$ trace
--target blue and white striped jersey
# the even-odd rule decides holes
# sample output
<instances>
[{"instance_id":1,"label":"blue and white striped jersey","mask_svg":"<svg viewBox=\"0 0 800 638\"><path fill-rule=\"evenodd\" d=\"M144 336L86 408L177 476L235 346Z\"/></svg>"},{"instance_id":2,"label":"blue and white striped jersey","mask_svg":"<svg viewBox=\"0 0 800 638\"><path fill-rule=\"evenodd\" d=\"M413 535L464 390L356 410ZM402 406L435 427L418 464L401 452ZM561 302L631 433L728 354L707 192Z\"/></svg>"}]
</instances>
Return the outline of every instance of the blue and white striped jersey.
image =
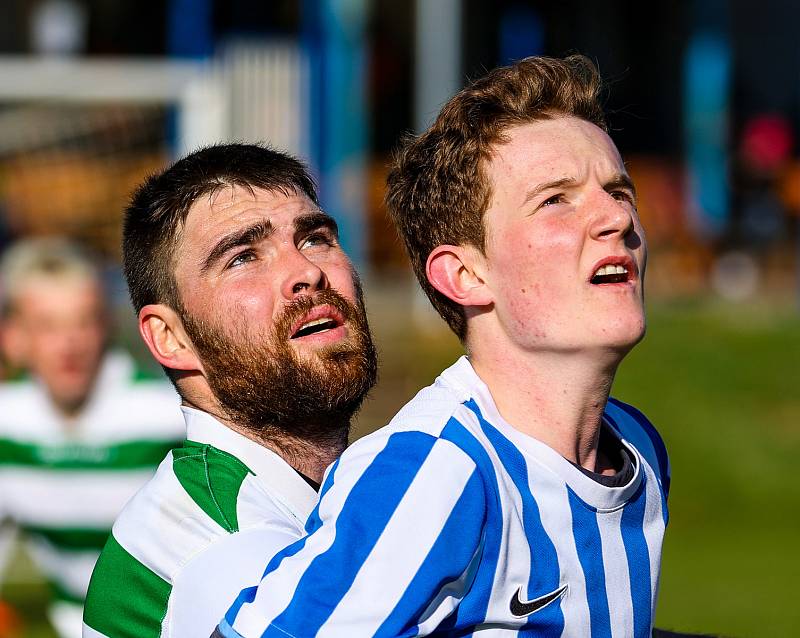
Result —
<instances>
[{"instance_id":1,"label":"blue and white striped jersey","mask_svg":"<svg viewBox=\"0 0 800 638\"><path fill-rule=\"evenodd\" d=\"M549 447L509 426L500 416L485 385L463 357L401 410L388 426L353 444L327 472L319 504L305 525L309 534L270 560L260 584L242 591L216 632L227 637L263 638L445 636L650 637L658 588L662 540L667 519L668 463L663 443L648 421L636 410L612 399L605 408L605 424L627 449L635 467L631 481L619 487L607 487L590 478Z\"/></svg>"}]
</instances>

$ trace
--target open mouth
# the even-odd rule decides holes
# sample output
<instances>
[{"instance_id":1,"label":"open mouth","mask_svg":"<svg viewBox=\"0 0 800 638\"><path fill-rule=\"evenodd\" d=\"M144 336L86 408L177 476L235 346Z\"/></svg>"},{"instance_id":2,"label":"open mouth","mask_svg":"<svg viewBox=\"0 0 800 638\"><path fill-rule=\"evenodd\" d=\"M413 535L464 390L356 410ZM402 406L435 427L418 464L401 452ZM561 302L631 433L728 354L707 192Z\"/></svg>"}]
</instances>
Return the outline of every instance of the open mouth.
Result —
<instances>
[{"instance_id":1,"label":"open mouth","mask_svg":"<svg viewBox=\"0 0 800 638\"><path fill-rule=\"evenodd\" d=\"M340 325L342 325L335 320L330 318L324 318L304 323L297 331L292 334L290 338L293 339L304 337L309 335L321 333L330 330L334 329Z\"/></svg>"},{"instance_id":2,"label":"open mouth","mask_svg":"<svg viewBox=\"0 0 800 638\"><path fill-rule=\"evenodd\" d=\"M603 260L595 269L594 273L590 279L590 283L595 285L610 284L618 284L628 282L635 278L636 269L632 260L628 258L611 258Z\"/></svg>"},{"instance_id":3,"label":"open mouth","mask_svg":"<svg viewBox=\"0 0 800 638\"><path fill-rule=\"evenodd\" d=\"M307 313L293 326L290 339L298 339L331 331L344 325L344 318L340 312L334 308L328 305L314 307L311 312Z\"/></svg>"}]
</instances>

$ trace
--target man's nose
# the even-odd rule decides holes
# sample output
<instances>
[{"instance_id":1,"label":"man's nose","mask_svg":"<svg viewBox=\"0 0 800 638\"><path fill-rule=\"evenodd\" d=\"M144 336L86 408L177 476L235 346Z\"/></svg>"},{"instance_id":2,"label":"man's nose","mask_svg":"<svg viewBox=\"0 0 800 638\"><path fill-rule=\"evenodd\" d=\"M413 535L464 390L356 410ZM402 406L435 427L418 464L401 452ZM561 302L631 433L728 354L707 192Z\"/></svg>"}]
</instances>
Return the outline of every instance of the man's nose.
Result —
<instances>
[{"instance_id":1,"label":"man's nose","mask_svg":"<svg viewBox=\"0 0 800 638\"><path fill-rule=\"evenodd\" d=\"M591 197L588 203L592 216L592 221L590 229L591 236L596 239L603 239L619 236L626 237L634 227L634 220L631 205L617 199L607 192L603 190Z\"/></svg>"},{"instance_id":2,"label":"man's nose","mask_svg":"<svg viewBox=\"0 0 800 638\"><path fill-rule=\"evenodd\" d=\"M319 265L310 260L301 252L295 249L285 256L287 269L281 293L287 299L292 299L299 295L310 294L328 287L328 282L325 273Z\"/></svg>"}]
</instances>

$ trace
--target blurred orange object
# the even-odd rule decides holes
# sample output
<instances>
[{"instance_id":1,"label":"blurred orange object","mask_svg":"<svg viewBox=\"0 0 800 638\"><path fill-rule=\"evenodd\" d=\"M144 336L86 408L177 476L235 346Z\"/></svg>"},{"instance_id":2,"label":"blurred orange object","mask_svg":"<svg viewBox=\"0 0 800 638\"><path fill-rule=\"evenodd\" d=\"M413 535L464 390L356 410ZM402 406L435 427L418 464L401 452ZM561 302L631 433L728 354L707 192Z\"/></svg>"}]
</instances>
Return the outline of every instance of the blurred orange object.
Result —
<instances>
[{"instance_id":1,"label":"blurred orange object","mask_svg":"<svg viewBox=\"0 0 800 638\"><path fill-rule=\"evenodd\" d=\"M787 208L788 212L800 217L800 161L795 161L789 165L782 176L780 187L781 196L784 204Z\"/></svg>"},{"instance_id":2,"label":"blurred orange object","mask_svg":"<svg viewBox=\"0 0 800 638\"><path fill-rule=\"evenodd\" d=\"M23 624L21 618L13 607L4 601L0 601L0 638L21 638L23 634L22 628Z\"/></svg>"}]
</instances>

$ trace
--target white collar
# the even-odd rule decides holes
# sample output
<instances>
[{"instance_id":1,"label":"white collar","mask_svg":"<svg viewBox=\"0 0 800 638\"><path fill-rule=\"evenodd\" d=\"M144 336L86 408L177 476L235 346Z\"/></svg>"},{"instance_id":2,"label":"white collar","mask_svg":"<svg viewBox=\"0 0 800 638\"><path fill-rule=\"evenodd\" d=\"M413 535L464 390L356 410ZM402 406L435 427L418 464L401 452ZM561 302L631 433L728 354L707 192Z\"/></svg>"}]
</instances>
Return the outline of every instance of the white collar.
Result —
<instances>
[{"instance_id":1,"label":"white collar","mask_svg":"<svg viewBox=\"0 0 800 638\"><path fill-rule=\"evenodd\" d=\"M472 399L476 402L484 419L497 429L503 436L511 441L520 452L548 468L574 490L581 499L601 511L613 510L623 505L634 495L642 480L641 457L637 450L625 439L621 439L622 443L631 455L634 466L634 476L626 485L615 487L601 485L579 470L557 452L546 444L512 426L499 413L490 390L474 369L466 356L462 356L451 366L442 372L437 382L445 385L459 393L462 402ZM614 428L608 428L613 435L619 437Z\"/></svg>"},{"instance_id":2,"label":"white collar","mask_svg":"<svg viewBox=\"0 0 800 638\"><path fill-rule=\"evenodd\" d=\"M186 406L181 406L187 429L187 440L210 445L232 455L241 461L255 474L257 481L263 485L268 492L283 501L301 521L305 521L316 504L318 495L302 476L277 454L271 450L229 428L206 412Z\"/></svg>"}]
</instances>

